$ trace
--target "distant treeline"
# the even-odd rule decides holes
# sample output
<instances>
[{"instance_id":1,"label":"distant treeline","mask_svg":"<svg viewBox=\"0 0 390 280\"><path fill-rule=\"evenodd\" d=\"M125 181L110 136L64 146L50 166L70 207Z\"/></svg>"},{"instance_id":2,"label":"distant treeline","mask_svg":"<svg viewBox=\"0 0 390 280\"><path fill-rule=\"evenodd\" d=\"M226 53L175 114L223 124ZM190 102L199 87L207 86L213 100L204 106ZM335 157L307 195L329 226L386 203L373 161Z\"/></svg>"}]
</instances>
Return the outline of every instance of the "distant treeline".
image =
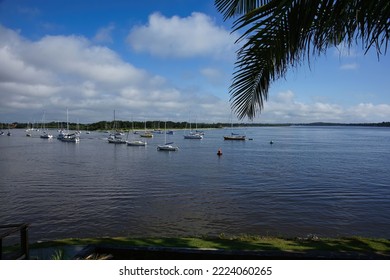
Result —
<instances>
[{"instance_id":1,"label":"distant treeline","mask_svg":"<svg viewBox=\"0 0 390 280\"><path fill-rule=\"evenodd\" d=\"M119 130L143 130L145 127L145 122L140 122L120 121L113 122L115 121L103 121L87 124L69 123L69 130L89 130L93 131L98 130L111 130L115 127ZM337 123L316 122L312 123L288 123L278 124L256 123L236 123L232 125L235 127L271 127L299 125L300 126L363 126L386 127L390 127L390 122L372 123ZM231 123L198 123L196 127L200 129L231 127ZM190 124L187 122L176 122L168 121L166 124L167 129L189 129ZM165 127L165 122L161 121L146 121L146 129L151 130L161 129L162 131ZM15 122L11 124L4 123L0 123L1 129L14 128L26 128L32 124L20 123ZM45 127L51 129L62 129L66 128L66 123L54 122L45 123ZM40 124L36 124L35 128L40 128ZM196 129L194 124L192 124L192 129Z\"/></svg>"},{"instance_id":2,"label":"distant treeline","mask_svg":"<svg viewBox=\"0 0 390 280\"><path fill-rule=\"evenodd\" d=\"M147 130L163 130L165 129L165 122L157 121L138 122L122 121L119 120L115 121L102 121L94 123L84 124L73 123L69 123L69 130L88 130L93 131L100 130L104 131L107 130L111 130L115 128L118 130L145 130L145 126ZM166 124L166 129L189 129L189 122L176 122L168 121ZM49 122L45 123L45 127L49 129L66 129L67 125L66 123L56 122ZM226 124L218 123L209 124L205 123L198 123L196 126L198 129L215 128L221 128ZM31 128L31 124L23 123L12 123L9 128ZM39 128L42 126L39 124L35 124L33 128ZM8 124L2 124L3 129L8 128ZM194 124L192 124L192 129L196 129Z\"/></svg>"},{"instance_id":3,"label":"distant treeline","mask_svg":"<svg viewBox=\"0 0 390 280\"><path fill-rule=\"evenodd\" d=\"M336 123L318 122L313 122L315 123L299 124L295 124L295 125L314 126L366 126L383 127L390 127L390 122L372 123Z\"/></svg>"}]
</instances>

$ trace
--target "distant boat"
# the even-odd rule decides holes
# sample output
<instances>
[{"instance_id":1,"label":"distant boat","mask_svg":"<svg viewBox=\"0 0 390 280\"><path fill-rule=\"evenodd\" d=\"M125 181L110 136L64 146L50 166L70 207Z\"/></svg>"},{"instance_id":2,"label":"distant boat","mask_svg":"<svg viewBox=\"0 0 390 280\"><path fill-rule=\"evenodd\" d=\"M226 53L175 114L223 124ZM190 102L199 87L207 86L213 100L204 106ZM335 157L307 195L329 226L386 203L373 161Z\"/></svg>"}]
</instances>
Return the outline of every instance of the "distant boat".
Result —
<instances>
[{"instance_id":1,"label":"distant boat","mask_svg":"<svg viewBox=\"0 0 390 280\"><path fill-rule=\"evenodd\" d=\"M164 133L165 139L165 144L161 145L158 145L157 148L158 151L177 151L180 149L176 146L172 146L173 142L167 143L166 141L167 137L165 136L168 134ZM166 121L165 123L165 132L166 130Z\"/></svg>"},{"instance_id":2,"label":"distant boat","mask_svg":"<svg viewBox=\"0 0 390 280\"><path fill-rule=\"evenodd\" d=\"M184 135L184 139L199 139L199 140L203 139L203 135L200 133L192 131L191 124L191 119L189 122L190 129L189 133L188 133Z\"/></svg>"},{"instance_id":3,"label":"distant boat","mask_svg":"<svg viewBox=\"0 0 390 280\"><path fill-rule=\"evenodd\" d=\"M203 139L203 135L199 134L195 132L191 132L189 133L185 135L184 134L184 139L199 139L199 140Z\"/></svg>"},{"instance_id":4,"label":"distant boat","mask_svg":"<svg viewBox=\"0 0 390 280\"><path fill-rule=\"evenodd\" d=\"M153 138L153 134L151 132L147 131L145 131L145 132L140 134L140 137L145 138Z\"/></svg>"},{"instance_id":5,"label":"distant boat","mask_svg":"<svg viewBox=\"0 0 390 280\"><path fill-rule=\"evenodd\" d=\"M108 138L108 142L114 144L126 144L126 140L122 139L123 138L119 135L115 134L111 134Z\"/></svg>"},{"instance_id":6,"label":"distant boat","mask_svg":"<svg viewBox=\"0 0 390 280\"><path fill-rule=\"evenodd\" d=\"M40 134L40 138L45 139L52 139L53 137L53 135L48 133L45 128L45 112L43 113L42 122L42 131L43 131L41 135Z\"/></svg>"},{"instance_id":7,"label":"distant boat","mask_svg":"<svg viewBox=\"0 0 390 280\"><path fill-rule=\"evenodd\" d=\"M140 137L147 138L153 138L153 134L149 131L146 130L146 119L145 121L144 132L140 134Z\"/></svg>"},{"instance_id":8,"label":"distant boat","mask_svg":"<svg viewBox=\"0 0 390 280\"><path fill-rule=\"evenodd\" d=\"M222 136L224 137L224 140L246 140L246 136L245 135L241 135L233 133L231 133L231 135Z\"/></svg>"},{"instance_id":9,"label":"distant boat","mask_svg":"<svg viewBox=\"0 0 390 280\"><path fill-rule=\"evenodd\" d=\"M8 123L8 129L7 136L11 136L12 135L10 131L10 127Z\"/></svg>"},{"instance_id":10,"label":"distant boat","mask_svg":"<svg viewBox=\"0 0 390 280\"><path fill-rule=\"evenodd\" d=\"M157 148L158 151L177 151L180 149L176 146L170 145L174 143L172 142L170 143L167 143L163 145L158 145Z\"/></svg>"},{"instance_id":11,"label":"distant boat","mask_svg":"<svg viewBox=\"0 0 390 280\"><path fill-rule=\"evenodd\" d=\"M148 143L140 140L131 140L133 141L128 141L126 142L128 146L146 146L147 144Z\"/></svg>"},{"instance_id":12,"label":"distant boat","mask_svg":"<svg viewBox=\"0 0 390 280\"><path fill-rule=\"evenodd\" d=\"M26 129L26 136L28 137L32 137L32 132L30 132L34 130L31 123L31 127L30 128L30 123L28 123Z\"/></svg>"},{"instance_id":13,"label":"distant boat","mask_svg":"<svg viewBox=\"0 0 390 280\"><path fill-rule=\"evenodd\" d=\"M79 134L73 133L66 133L60 140L63 142L65 142L78 143L80 140L79 136L77 135Z\"/></svg>"},{"instance_id":14,"label":"distant boat","mask_svg":"<svg viewBox=\"0 0 390 280\"><path fill-rule=\"evenodd\" d=\"M126 142L128 146L146 146L147 144L147 142L146 141L136 140L130 140L129 142L128 138L130 133L130 130L127 135L127 139ZM132 131L134 131L134 123L132 120Z\"/></svg>"},{"instance_id":15,"label":"distant boat","mask_svg":"<svg viewBox=\"0 0 390 280\"><path fill-rule=\"evenodd\" d=\"M57 135L57 139L59 140L63 140L61 139L64 138L67 134L67 132L66 131L62 129L63 130L59 130L59 134Z\"/></svg>"},{"instance_id":16,"label":"distant boat","mask_svg":"<svg viewBox=\"0 0 390 280\"><path fill-rule=\"evenodd\" d=\"M115 113L115 109L114 112L114 125L113 130L114 132L110 134L108 138L108 142L114 144L126 144L126 142L123 138L122 140L122 133L119 132L115 129L117 129L116 124Z\"/></svg>"},{"instance_id":17,"label":"distant boat","mask_svg":"<svg viewBox=\"0 0 390 280\"><path fill-rule=\"evenodd\" d=\"M223 136L224 138L224 140L246 140L246 136L231 132L231 133L232 134ZM233 122L231 119L231 129L233 132Z\"/></svg>"},{"instance_id":18,"label":"distant boat","mask_svg":"<svg viewBox=\"0 0 390 280\"><path fill-rule=\"evenodd\" d=\"M45 139L52 139L53 137L53 135L46 132L47 131L42 131L44 132L40 135L40 138ZM26 136L30 136L32 135L28 135Z\"/></svg>"},{"instance_id":19,"label":"distant boat","mask_svg":"<svg viewBox=\"0 0 390 280\"><path fill-rule=\"evenodd\" d=\"M63 142L78 143L80 140L79 135L75 133L69 133L69 129L68 112L68 108L67 111L67 131L61 130L58 136L57 135L57 139Z\"/></svg>"}]
</instances>

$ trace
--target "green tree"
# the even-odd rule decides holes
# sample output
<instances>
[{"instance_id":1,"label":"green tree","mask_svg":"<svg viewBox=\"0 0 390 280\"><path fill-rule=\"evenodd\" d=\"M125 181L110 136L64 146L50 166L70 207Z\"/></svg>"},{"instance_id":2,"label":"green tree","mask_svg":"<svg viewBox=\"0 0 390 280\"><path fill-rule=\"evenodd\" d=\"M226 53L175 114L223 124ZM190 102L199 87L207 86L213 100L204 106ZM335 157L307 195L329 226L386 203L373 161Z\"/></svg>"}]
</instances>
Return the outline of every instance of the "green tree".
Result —
<instances>
[{"instance_id":1,"label":"green tree","mask_svg":"<svg viewBox=\"0 0 390 280\"><path fill-rule=\"evenodd\" d=\"M267 99L270 85L275 80L285 77L288 68L300 66L306 59L310 64L310 57L322 54L330 47L344 44L349 48L353 45L361 45L365 52L372 48L376 50L378 57L386 52L390 34L390 0L215 0L215 7L224 15L224 19L236 18L233 24L233 32L241 31L243 35L237 40L243 44L237 52L236 68L230 88L230 100L232 104L232 108L239 118L247 117L251 119L262 110L264 103Z\"/></svg>"}]
</instances>

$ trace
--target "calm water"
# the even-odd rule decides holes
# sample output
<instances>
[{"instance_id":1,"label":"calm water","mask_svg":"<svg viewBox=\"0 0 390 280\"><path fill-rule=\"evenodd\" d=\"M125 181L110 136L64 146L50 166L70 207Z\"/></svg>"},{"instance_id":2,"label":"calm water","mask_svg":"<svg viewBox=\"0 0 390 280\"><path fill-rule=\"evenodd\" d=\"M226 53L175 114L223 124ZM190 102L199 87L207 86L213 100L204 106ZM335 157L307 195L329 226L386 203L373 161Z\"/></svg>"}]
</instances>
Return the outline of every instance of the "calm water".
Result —
<instances>
[{"instance_id":1,"label":"calm water","mask_svg":"<svg viewBox=\"0 0 390 280\"><path fill-rule=\"evenodd\" d=\"M25 136L25 130L13 130L13 136L0 136L0 224L26 222L31 223L30 241L69 237L112 236L172 236L257 234L261 235L304 236L311 234L322 236L334 236L357 235L390 238L390 128L343 127L282 127L278 128L251 128L243 130L252 141L224 141L222 136L231 130L208 130L203 140L184 140L181 131L167 137L181 148L178 152L157 152L156 145L164 143L164 135L155 135L147 147L108 144L103 133L82 134L80 143L76 144ZM216 154L219 147L224 152L220 158Z\"/></svg>"}]
</instances>

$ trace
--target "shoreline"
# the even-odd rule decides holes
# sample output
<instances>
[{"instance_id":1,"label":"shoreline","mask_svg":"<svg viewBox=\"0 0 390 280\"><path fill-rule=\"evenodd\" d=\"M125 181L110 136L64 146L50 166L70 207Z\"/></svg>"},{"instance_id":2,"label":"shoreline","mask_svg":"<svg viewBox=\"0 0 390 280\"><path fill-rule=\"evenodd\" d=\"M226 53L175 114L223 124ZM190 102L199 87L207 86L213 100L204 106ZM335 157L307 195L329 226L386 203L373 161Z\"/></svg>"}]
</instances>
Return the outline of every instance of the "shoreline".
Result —
<instances>
[{"instance_id":1,"label":"shoreline","mask_svg":"<svg viewBox=\"0 0 390 280\"><path fill-rule=\"evenodd\" d=\"M249 236L227 237L222 235L218 237L193 237L159 238L110 237L88 238L77 239L73 238L38 242L30 244L30 259L84 259L93 254L110 255L115 259L151 259L174 258L202 259L206 258L217 259L315 259L390 259L390 239L361 237L320 238L315 236L304 238L287 238L263 236Z\"/></svg>"}]
</instances>

